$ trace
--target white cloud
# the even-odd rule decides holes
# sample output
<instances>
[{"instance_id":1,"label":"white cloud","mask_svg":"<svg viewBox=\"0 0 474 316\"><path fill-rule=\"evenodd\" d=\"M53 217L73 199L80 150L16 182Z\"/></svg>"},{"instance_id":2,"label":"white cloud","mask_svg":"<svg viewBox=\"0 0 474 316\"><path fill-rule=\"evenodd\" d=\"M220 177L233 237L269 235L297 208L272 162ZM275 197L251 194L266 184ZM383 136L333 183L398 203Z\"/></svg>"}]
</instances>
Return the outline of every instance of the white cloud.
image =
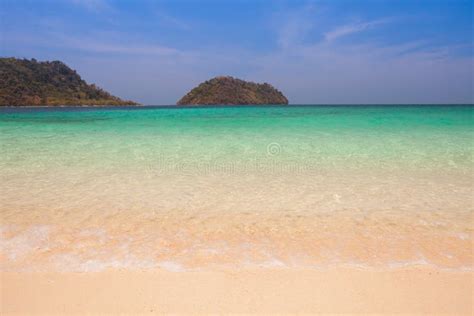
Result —
<instances>
[{"instance_id":1,"label":"white cloud","mask_svg":"<svg viewBox=\"0 0 474 316\"><path fill-rule=\"evenodd\" d=\"M73 48L81 51L101 53L115 53L135 55L175 55L180 54L180 51L174 48L165 46L135 43L127 43L127 44L119 42L104 41L87 38L70 38L63 38L59 45L64 47Z\"/></svg>"},{"instance_id":2,"label":"white cloud","mask_svg":"<svg viewBox=\"0 0 474 316\"><path fill-rule=\"evenodd\" d=\"M31 36L27 34L11 34L7 37L5 37L5 41L13 45L21 45L32 46L38 48L42 47L73 50L77 52L94 53L111 53L125 55L150 56L176 56L185 54L185 52L175 48L163 45L134 41L124 42L122 38L128 38L128 34L119 32L97 32L92 35L73 36L55 32L47 32L41 37L35 36Z\"/></svg>"},{"instance_id":3,"label":"white cloud","mask_svg":"<svg viewBox=\"0 0 474 316\"><path fill-rule=\"evenodd\" d=\"M289 49L294 45L302 41L310 30L314 27L313 22L314 15L316 8L313 3L309 2L307 5L297 9L286 11L275 12L272 19L277 35L277 40L278 44L281 49Z\"/></svg>"},{"instance_id":4,"label":"white cloud","mask_svg":"<svg viewBox=\"0 0 474 316\"><path fill-rule=\"evenodd\" d=\"M455 56L455 47L422 48L422 42L407 43L390 46L376 44L358 45L321 42L310 45L301 45L293 48L291 52L282 51L262 56L254 62L259 66L249 77L257 81L268 81L281 89L293 103L442 103L462 103L472 101L472 78L471 71L474 59L470 57Z\"/></svg>"},{"instance_id":5,"label":"white cloud","mask_svg":"<svg viewBox=\"0 0 474 316\"><path fill-rule=\"evenodd\" d=\"M368 30L373 28L379 25L387 23L391 20L388 19L380 19L375 21L363 22L355 23L341 26L331 31L324 33L324 37L326 41L332 41L342 37Z\"/></svg>"}]
</instances>

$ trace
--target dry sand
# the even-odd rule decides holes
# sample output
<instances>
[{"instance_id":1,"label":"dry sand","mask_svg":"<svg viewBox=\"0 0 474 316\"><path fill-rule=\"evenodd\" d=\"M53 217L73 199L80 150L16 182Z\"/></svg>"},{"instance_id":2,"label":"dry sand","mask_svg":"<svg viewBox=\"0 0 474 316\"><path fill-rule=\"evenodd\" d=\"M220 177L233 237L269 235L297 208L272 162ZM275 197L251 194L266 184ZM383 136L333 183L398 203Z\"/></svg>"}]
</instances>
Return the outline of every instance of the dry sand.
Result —
<instances>
[{"instance_id":1,"label":"dry sand","mask_svg":"<svg viewBox=\"0 0 474 316\"><path fill-rule=\"evenodd\" d=\"M30 273L2 272L1 277L1 314L93 314L114 313L137 314L170 313L220 314L235 313L279 314L300 313L359 313L390 314L406 313L413 314L438 314L473 315L473 273L448 271L422 267L411 267L392 270L387 270L336 268L316 270L302 269L266 269L214 271L173 272L160 270L137 272L123 270L88 273Z\"/></svg>"}]
</instances>

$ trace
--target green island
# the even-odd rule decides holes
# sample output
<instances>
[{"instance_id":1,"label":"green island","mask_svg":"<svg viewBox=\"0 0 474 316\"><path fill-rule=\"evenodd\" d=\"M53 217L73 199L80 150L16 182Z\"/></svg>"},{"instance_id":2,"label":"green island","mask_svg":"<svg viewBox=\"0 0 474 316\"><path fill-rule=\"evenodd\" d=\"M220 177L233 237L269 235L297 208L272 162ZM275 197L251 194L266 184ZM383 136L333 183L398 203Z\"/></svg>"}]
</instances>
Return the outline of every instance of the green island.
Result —
<instances>
[{"instance_id":1,"label":"green island","mask_svg":"<svg viewBox=\"0 0 474 316\"><path fill-rule=\"evenodd\" d=\"M81 78L79 74L61 61L50 61L40 62L34 59L0 58L0 106L104 106L137 105L138 103L131 101L123 100L107 92L93 84L89 84Z\"/></svg>"},{"instance_id":2,"label":"green island","mask_svg":"<svg viewBox=\"0 0 474 316\"><path fill-rule=\"evenodd\" d=\"M219 76L204 82L194 88L177 102L178 105L267 105L288 104L288 99L278 90L268 83L259 84L242 80L228 76Z\"/></svg>"}]
</instances>

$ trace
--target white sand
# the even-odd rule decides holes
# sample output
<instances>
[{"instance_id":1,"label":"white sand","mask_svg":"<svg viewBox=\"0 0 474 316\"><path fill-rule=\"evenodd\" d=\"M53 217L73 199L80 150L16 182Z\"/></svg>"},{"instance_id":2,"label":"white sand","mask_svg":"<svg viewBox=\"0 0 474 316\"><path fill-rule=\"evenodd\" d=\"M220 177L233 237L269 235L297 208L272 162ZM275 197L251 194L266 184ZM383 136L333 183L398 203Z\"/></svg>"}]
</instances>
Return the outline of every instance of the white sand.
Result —
<instances>
[{"instance_id":1,"label":"white sand","mask_svg":"<svg viewBox=\"0 0 474 316\"><path fill-rule=\"evenodd\" d=\"M389 313L473 315L473 273L445 271L425 268L408 268L382 271L334 268L325 270L267 269L196 272L173 272L158 270L144 272L114 271L91 273L1 273L1 314L84 314L122 313L137 314L166 313L195 313L199 314L218 313L265 313L269 314L308 313L366 313L385 314Z\"/></svg>"}]
</instances>

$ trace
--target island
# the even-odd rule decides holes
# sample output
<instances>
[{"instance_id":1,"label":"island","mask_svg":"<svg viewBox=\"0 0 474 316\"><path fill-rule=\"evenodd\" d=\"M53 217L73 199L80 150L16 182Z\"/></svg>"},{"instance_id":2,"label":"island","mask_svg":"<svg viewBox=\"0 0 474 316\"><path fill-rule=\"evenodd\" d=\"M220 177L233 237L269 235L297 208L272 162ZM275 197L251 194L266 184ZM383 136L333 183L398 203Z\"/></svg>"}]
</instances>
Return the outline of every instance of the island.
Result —
<instances>
[{"instance_id":1,"label":"island","mask_svg":"<svg viewBox=\"0 0 474 316\"><path fill-rule=\"evenodd\" d=\"M271 85L267 83L260 84L246 81L228 76L219 76L204 82L194 88L177 102L177 105L266 105L275 105L288 104L288 99L279 91Z\"/></svg>"},{"instance_id":2,"label":"island","mask_svg":"<svg viewBox=\"0 0 474 316\"><path fill-rule=\"evenodd\" d=\"M132 101L126 101L112 95L93 84L89 84L81 78L79 74L61 61L51 61L39 62L34 59L0 58L0 106L86 106L84 105L97 106L135 105L139 104Z\"/></svg>"}]
</instances>

